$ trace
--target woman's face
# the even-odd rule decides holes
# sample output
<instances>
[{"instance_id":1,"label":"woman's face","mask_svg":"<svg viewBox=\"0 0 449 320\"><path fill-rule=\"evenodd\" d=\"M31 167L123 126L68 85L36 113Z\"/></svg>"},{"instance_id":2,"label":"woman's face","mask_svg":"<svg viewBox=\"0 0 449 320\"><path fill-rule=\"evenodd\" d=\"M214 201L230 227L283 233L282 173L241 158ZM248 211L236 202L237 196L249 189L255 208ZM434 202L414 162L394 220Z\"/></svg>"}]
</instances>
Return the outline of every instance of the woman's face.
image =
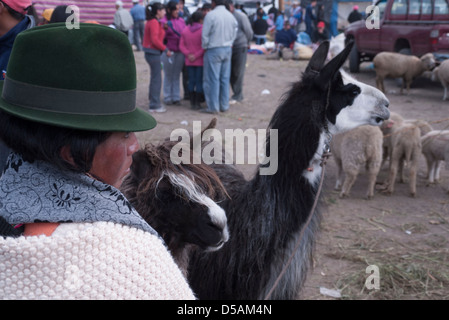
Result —
<instances>
[{"instance_id":1,"label":"woman's face","mask_svg":"<svg viewBox=\"0 0 449 320\"><path fill-rule=\"evenodd\" d=\"M166 9L164 8L157 11L157 13L156 18L159 19L163 18L164 17L166 13Z\"/></svg>"},{"instance_id":2,"label":"woman's face","mask_svg":"<svg viewBox=\"0 0 449 320\"><path fill-rule=\"evenodd\" d=\"M96 150L91 169L89 173L106 183L118 188L120 187L125 177L130 171L130 167L132 163L132 156L139 148L139 144L135 133L121 132L114 132L110 137L99 145Z\"/></svg>"},{"instance_id":3,"label":"woman's face","mask_svg":"<svg viewBox=\"0 0 449 320\"><path fill-rule=\"evenodd\" d=\"M174 9L171 13L171 14L173 18L177 18L179 15L179 7L180 6L176 5L176 9Z\"/></svg>"}]
</instances>

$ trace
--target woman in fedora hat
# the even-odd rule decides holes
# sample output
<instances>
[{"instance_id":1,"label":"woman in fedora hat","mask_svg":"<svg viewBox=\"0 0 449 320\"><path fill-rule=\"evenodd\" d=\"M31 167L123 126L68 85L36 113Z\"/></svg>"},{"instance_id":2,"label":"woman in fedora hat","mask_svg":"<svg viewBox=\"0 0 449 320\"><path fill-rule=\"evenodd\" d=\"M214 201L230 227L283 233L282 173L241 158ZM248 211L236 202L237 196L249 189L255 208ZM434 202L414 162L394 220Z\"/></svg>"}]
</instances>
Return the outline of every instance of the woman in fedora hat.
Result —
<instances>
[{"instance_id":1,"label":"woman in fedora hat","mask_svg":"<svg viewBox=\"0 0 449 320\"><path fill-rule=\"evenodd\" d=\"M136 107L136 74L134 56L127 37L117 30L94 24L81 24L79 29L67 29L63 22L34 28L23 32L17 37L12 52L5 81L0 82L0 137L12 150L0 181L0 217L16 229L0 239L0 299L194 299L192 291L158 235L140 216L118 189L132 162L132 155L139 147L134 131L150 130L157 124L151 115Z\"/></svg>"}]
</instances>

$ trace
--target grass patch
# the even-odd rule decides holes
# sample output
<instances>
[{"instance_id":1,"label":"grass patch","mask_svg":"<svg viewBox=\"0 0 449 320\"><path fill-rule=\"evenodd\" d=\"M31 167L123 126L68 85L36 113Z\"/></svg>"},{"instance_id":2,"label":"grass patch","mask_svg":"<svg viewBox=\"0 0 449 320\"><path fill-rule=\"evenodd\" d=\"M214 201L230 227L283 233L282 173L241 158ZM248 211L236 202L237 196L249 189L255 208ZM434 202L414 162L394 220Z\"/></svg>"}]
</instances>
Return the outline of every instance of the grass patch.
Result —
<instances>
[{"instance_id":1,"label":"grass patch","mask_svg":"<svg viewBox=\"0 0 449 320\"><path fill-rule=\"evenodd\" d=\"M384 257L374 261L369 257L359 252L350 254L340 253L339 258L347 259L353 262L360 262L365 261L365 264L360 263L360 267L358 271L353 271L343 274L341 278L336 282L335 287L341 290L343 299L372 299L385 300L414 299L449 299L449 291L448 254L447 250L435 250L423 255L423 251L418 254L392 255L388 254ZM365 282L371 274L365 272L367 265L376 265L379 269L379 289L366 289Z\"/></svg>"}]
</instances>

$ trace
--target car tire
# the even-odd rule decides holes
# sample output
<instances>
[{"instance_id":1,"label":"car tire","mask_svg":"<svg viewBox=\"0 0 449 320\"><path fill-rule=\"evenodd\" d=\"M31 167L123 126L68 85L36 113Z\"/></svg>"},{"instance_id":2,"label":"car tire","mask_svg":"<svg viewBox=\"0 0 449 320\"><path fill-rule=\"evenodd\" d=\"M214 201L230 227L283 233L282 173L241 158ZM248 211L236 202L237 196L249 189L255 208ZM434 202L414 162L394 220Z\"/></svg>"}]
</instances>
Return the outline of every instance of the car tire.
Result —
<instances>
[{"instance_id":1,"label":"car tire","mask_svg":"<svg viewBox=\"0 0 449 320\"><path fill-rule=\"evenodd\" d=\"M357 49L355 43L349 55L349 69L351 73L358 73L360 69L360 54Z\"/></svg>"}]
</instances>

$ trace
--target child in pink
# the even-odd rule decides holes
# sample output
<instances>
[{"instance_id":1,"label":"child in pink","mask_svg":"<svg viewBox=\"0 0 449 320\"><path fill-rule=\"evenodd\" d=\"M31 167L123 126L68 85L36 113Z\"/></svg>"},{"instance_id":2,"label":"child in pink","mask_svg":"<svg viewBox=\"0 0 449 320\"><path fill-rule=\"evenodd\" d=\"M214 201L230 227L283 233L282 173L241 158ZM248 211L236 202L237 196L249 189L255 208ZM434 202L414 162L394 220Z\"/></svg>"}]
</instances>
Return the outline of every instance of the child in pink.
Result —
<instances>
[{"instance_id":1,"label":"child in pink","mask_svg":"<svg viewBox=\"0 0 449 320\"><path fill-rule=\"evenodd\" d=\"M203 93L203 62L204 50L202 47L201 37L202 33L203 13L198 10L191 15L191 24L186 27L182 32L179 46L180 50L185 56L185 64L187 68L188 76L188 85L191 107L193 109L200 109L200 98Z\"/></svg>"}]
</instances>

